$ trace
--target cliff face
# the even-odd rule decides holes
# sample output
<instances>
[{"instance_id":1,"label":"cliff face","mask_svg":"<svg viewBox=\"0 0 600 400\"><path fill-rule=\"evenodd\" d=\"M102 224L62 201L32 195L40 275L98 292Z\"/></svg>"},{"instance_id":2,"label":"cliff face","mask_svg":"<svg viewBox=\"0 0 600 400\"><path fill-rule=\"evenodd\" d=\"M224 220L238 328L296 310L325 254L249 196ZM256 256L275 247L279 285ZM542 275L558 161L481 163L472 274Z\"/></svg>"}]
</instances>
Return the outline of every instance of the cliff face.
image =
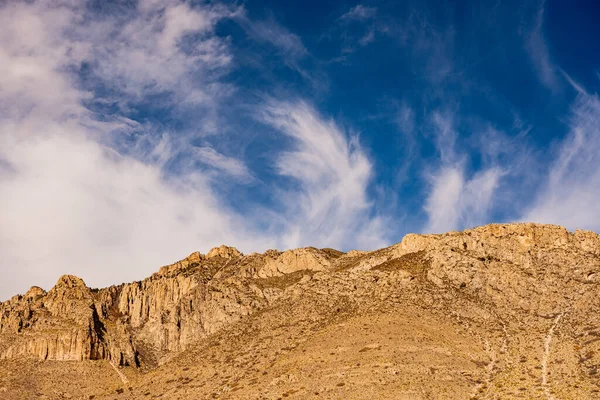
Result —
<instances>
[{"instance_id":1,"label":"cliff face","mask_svg":"<svg viewBox=\"0 0 600 400\"><path fill-rule=\"evenodd\" d=\"M353 251L345 253L330 249L305 248L281 252L270 250L262 254L243 255L234 248L223 246L213 249L206 255L195 253L141 281L95 290L88 289L80 278L64 275L48 293L37 287L0 305L0 358L15 359L25 356L45 360L72 360L107 359L115 364L148 367L158 366L202 339L213 336L263 311L268 314L278 310L280 319L318 322L321 305L334 314L348 305L364 312L385 308L392 304L412 304L441 313L469 326L467 330L485 342L485 351L495 360L488 374L497 381L500 369L517 366L532 376L543 355L526 360L515 358L528 352L527 334L552 337L554 330L562 335L561 355L576 354L571 367L582 371L583 376L594 377L600 368L600 342L596 339L600 321L600 237L593 232L578 231L571 233L559 226L530 224L486 225L475 229L438 235L407 235L399 244L372 252Z\"/></svg>"},{"instance_id":2,"label":"cliff face","mask_svg":"<svg viewBox=\"0 0 600 400\"><path fill-rule=\"evenodd\" d=\"M324 270L332 265L326 253L313 249L299 249L285 252L269 251L263 255L255 254L244 256L233 247L222 246L213 249L206 255L195 253L177 263L163 267L146 280L95 290L88 289L80 278L64 275L48 293L37 287L0 305L0 358L14 358L29 356L43 360L70 360L107 359L119 365L155 365L163 358L174 352L185 350L188 345L262 308L274 300L283 289L275 287L262 287L264 278L274 278L302 270Z\"/></svg>"},{"instance_id":3,"label":"cliff face","mask_svg":"<svg viewBox=\"0 0 600 400\"><path fill-rule=\"evenodd\" d=\"M79 360L98 359L107 357L106 345L103 339L104 330L94 305L94 300L90 289L86 287L83 281L77 277L65 275L61 277L55 286L47 293L37 287L33 287L23 296L16 296L7 302L0 304L0 332L3 337L0 358L16 358L26 356L32 356L42 360L50 359L59 360Z\"/></svg>"}]
</instances>

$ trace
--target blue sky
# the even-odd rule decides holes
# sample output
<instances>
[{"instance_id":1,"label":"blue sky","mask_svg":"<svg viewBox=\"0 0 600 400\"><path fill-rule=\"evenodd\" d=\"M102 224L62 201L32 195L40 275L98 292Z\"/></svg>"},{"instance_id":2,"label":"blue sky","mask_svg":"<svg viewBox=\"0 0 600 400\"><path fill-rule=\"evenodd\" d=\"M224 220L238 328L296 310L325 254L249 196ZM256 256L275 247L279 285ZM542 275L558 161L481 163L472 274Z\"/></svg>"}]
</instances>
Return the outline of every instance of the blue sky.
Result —
<instances>
[{"instance_id":1,"label":"blue sky","mask_svg":"<svg viewBox=\"0 0 600 400\"><path fill-rule=\"evenodd\" d=\"M457 230L493 222L529 221L560 224L572 229L600 230L600 117L600 52L597 45L599 8L594 2L524 1L455 2L423 1L401 2L267 1L221 2L143 0L124 2L55 0L51 1L10 1L0 4L0 255L0 299L25 290L34 283L48 289L62 273L73 273L95 287L138 279L181 257L225 243L247 252L307 246L370 249L396 243L408 232L430 233Z\"/></svg>"}]
</instances>

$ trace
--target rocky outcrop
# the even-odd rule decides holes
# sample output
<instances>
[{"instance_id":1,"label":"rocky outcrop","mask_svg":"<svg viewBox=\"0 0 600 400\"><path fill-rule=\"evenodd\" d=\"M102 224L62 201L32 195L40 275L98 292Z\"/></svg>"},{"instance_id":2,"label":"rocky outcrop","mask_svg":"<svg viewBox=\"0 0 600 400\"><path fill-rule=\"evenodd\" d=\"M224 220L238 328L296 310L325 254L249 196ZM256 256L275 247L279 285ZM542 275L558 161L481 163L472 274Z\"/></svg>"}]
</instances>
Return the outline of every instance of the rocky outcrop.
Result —
<instances>
[{"instance_id":1,"label":"rocky outcrop","mask_svg":"<svg viewBox=\"0 0 600 400\"><path fill-rule=\"evenodd\" d=\"M167 276L174 273L184 270L188 268L197 266L201 262L206 259L206 256L198 252L194 252L186 258L177 262L173 264L161 267L158 272L153 275L157 277L162 276Z\"/></svg>"},{"instance_id":2,"label":"rocky outcrop","mask_svg":"<svg viewBox=\"0 0 600 400\"><path fill-rule=\"evenodd\" d=\"M33 357L40 359L65 360L108 359L122 365L154 365L171 353L183 350L191 343L263 307L273 296L271 289L247 284L244 277L251 279L269 256L245 257L236 249L225 245L210 250L208 254L193 253L185 259L164 267L145 280L92 291L77 277L63 276L47 294L41 288L33 288L23 296L18 296L0 305L0 358ZM236 261L247 265L238 271ZM227 271L222 270L229 262L233 266Z\"/></svg>"},{"instance_id":3,"label":"rocky outcrop","mask_svg":"<svg viewBox=\"0 0 600 400\"><path fill-rule=\"evenodd\" d=\"M55 286L47 293L36 287L31 288L24 296L20 296L0 305L0 333L14 340L6 341L0 352L0 358L10 358L31 356L44 360L48 359L59 360L81 360L106 358L107 354L103 338L104 331L95 308L91 291L80 278L67 275L60 278Z\"/></svg>"},{"instance_id":4,"label":"rocky outcrop","mask_svg":"<svg viewBox=\"0 0 600 400\"><path fill-rule=\"evenodd\" d=\"M303 270L314 271L324 271L331 267L331 263L325 253L314 248L303 248L301 249L289 250L280 254L275 258L269 258L261 269L257 273L258 277L263 278L276 276L280 276Z\"/></svg>"},{"instance_id":5,"label":"rocky outcrop","mask_svg":"<svg viewBox=\"0 0 600 400\"><path fill-rule=\"evenodd\" d=\"M232 259L241 257L242 255L236 248L223 245L222 246L213 248L207 253L206 258L208 259L216 257L219 257L227 259Z\"/></svg>"},{"instance_id":6,"label":"rocky outcrop","mask_svg":"<svg viewBox=\"0 0 600 400\"><path fill-rule=\"evenodd\" d=\"M393 258L418 251L425 251L430 259L431 265L427 276L429 281L439 286L448 286L472 292L512 314L516 312L515 307L550 316L558 309L563 309L578 295L580 283L596 281L599 264L600 237L592 232L578 231L571 233L561 226L534 224L493 224L469 230L441 235L407 235L400 244L393 247Z\"/></svg>"},{"instance_id":7,"label":"rocky outcrop","mask_svg":"<svg viewBox=\"0 0 600 400\"><path fill-rule=\"evenodd\" d=\"M91 291L78 277L63 276L49 292L33 286L26 294L0 304L0 358L34 357L39 359L68 360L108 359L119 365L153 366L190 347L193 343L266 308L274 306L283 298L301 298L307 289L326 294L332 288L328 282L345 272L344 296L361 296L360 289L373 280L392 289L401 282L419 282L422 287L443 293L445 297L467 296L482 303L480 313L487 313L503 320L516 319L548 318L566 310L579 301L593 301L584 297L600 283L600 237L593 232L579 231L572 233L559 226L531 224L498 224L440 235L407 235L400 244L372 252L353 251L345 254L331 249L304 248L279 252L275 250L244 255L232 247L223 246L211 249L206 256L196 252L141 281ZM364 296L374 296L370 290L365 289Z\"/></svg>"}]
</instances>

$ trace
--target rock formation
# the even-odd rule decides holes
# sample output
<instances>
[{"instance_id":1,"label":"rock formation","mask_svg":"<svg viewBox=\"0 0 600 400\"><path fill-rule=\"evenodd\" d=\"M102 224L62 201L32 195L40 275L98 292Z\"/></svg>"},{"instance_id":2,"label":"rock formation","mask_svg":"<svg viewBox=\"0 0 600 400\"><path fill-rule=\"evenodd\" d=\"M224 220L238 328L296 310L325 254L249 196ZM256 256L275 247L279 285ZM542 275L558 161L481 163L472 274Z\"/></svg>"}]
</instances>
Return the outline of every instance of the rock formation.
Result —
<instances>
[{"instance_id":1,"label":"rock formation","mask_svg":"<svg viewBox=\"0 0 600 400\"><path fill-rule=\"evenodd\" d=\"M218 357L210 349L222 349L224 354L238 354L219 363L240 379L255 373L239 360L253 353L254 365L272 365L316 333L339 321L365 318L376 313L409 315L420 310L412 325L425 324L428 317L461 333L456 343L468 337L472 344L465 356L475 360L475 373L459 362L447 371L447 379L457 383L455 394L445 397L434 391L443 389L424 379L419 385L434 398L507 397L542 398L600 398L600 291L600 235L580 230L571 233L560 226L532 224L498 224L439 235L407 235L399 244L372 252L353 251L344 253L331 249L308 248L244 255L234 248L221 245L205 254L195 253L141 281L98 289L89 289L79 277L63 276L49 292L34 286L27 293L0 304L0 360L107 360L115 365L136 367L141 371L161 371L194 355L205 361L197 380ZM207 375L205 383L193 394L207 397L208 386L219 396L237 398L228 385L218 387ZM301 378L292 378L282 374L269 388L300 387ZM247 394L238 398L269 398L268 391L254 393L247 383ZM367 344L362 351L375 355L382 344ZM140 377L139 390L155 391ZM277 337L286 338L273 342L277 326L287 326ZM451 337L442 335L438 343L446 343ZM144 372L159 380L159 372ZM132 388L131 398L143 397ZM330 390L333 397L336 390L349 390L340 386ZM463 397L463 385L472 393ZM433 362L432 370L442 368Z\"/></svg>"},{"instance_id":2,"label":"rock formation","mask_svg":"<svg viewBox=\"0 0 600 400\"><path fill-rule=\"evenodd\" d=\"M7 302L0 304L0 334L12 340L1 340L0 358L12 358L30 356L43 360L67 360L108 359L120 365L139 365L143 363L153 366L170 353L185 350L188 345L247 315L259 310L273 300L281 290L260 287L260 278L277 277L299 271L323 271L331 266L328 255L314 248L292 250L281 253L275 251L245 257L234 247L221 246L211 249L206 256L197 252L178 262L161 268L158 272L145 280L91 291L80 278L66 275L60 278L54 288L47 293L35 286L23 296L16 296Z\"/></svg>"}]
</instances>

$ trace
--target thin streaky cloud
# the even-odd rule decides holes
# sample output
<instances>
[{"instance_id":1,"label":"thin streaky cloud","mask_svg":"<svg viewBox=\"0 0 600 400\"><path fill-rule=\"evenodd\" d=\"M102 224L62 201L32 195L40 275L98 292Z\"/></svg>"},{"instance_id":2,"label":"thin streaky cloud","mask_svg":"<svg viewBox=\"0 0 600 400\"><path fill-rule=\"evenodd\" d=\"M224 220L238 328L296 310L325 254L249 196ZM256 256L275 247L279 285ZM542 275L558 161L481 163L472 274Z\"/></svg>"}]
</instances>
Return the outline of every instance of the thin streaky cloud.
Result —
<instances>
[{"instance_id":1,"label":"thin streaky cloud","mask_svg":"<svg viewBox=\"0 0 600 400\"><path fill-rule=\"evenodd\" d=\"M597 200L600 195L600 132L600 101L597 95L588 95L584 93L580 93L573 105L569 119L569 132L558 148L555 160L550 166L543 190L538 193L531 208L522 215L521 219L561 224L570 229L579 228L600 231L600 204Z\"/></svg>"},{"instance_id":2,"label":"thin streaky cloud","mask_svg":"<svg viewBox=\"0 0 600 400\"><path fill-rule=\"evenodd\" d=\"M567 81L571 86L574 89L580 94L584 95L588 95L588 94L584 87L577 82L570 76L561 68L558 69Z\"/></svg>"},{"instance_id":3,"label":"thin streaky cloud","mask_svg":"<svg viewBox=\"0 0 600 400\"><path fill-rule=\"evenodd\" d=\"M376 16L377 12L377 8L373 7L365 6L360 4L355 6L350 9L339 18L342 20L348 21L351 20L356 20L361 21L365 20L370 19Z\"/></svg>"},{"instance_id":4,"label":"thin streaky cloud","mask_svg":"<svg viewBox=\"0 0 600 400\"><path fill-rule=\"evenodd\" d=\"M558 81L556 73L556 69L552 61L548 44L543 32L545 9L546 5L543 1L539 7L533 20L531 28L525 35L525 46L531 63L534 68L539 79L546 87L554 91L558 89Z\"/></svg>"},{"instance_id":5,"label":"thin streaky cloud","mask_svg":"<svg viewBox=\"0 0 600 400\"><path fill-rule=\"evenodd\" d=\"M210 167L220 170L220 171L244 182L250 182L253 178L252 174L244 163L238 159L226 156L218 152L212 147L205 146L195 149L195 154L200 162Z\"/></svg>"}]
</instances>

